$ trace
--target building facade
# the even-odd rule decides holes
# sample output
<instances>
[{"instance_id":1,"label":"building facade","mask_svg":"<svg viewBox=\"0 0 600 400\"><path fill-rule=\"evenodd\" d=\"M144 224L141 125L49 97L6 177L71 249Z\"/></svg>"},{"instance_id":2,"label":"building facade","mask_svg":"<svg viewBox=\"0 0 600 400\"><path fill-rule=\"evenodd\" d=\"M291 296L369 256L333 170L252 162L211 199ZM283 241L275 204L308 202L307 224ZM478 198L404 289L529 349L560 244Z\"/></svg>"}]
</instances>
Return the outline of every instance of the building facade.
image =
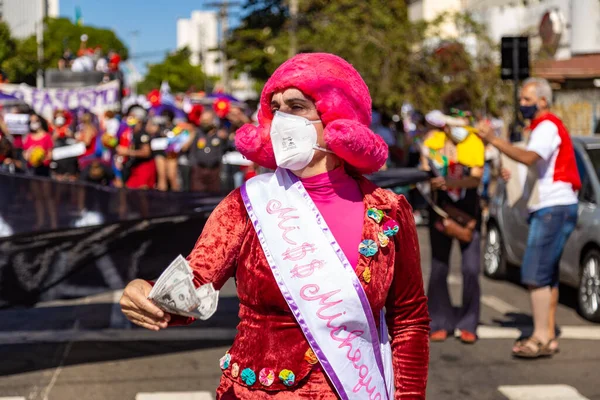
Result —
<instances>
[{"instance_id":1,"label":"building facade","mask_svg":"<svg viewBox=\"0 0 600 400\"><path fill-rule=\"evenodd\" d=\"M177 49L188 47L192 53L190 62L194 65L202 65L204 72L210 76L222 76L222 66L219 62L219 31L218 16L217 12L211 11L193 11L190 18L177 20Z\"/></svg>"},{"instance_id":2,"label":"building facade","mask_svg":"<svg viewBox=\"0 0 600 400\"><path fill-rule=\"evenodd\" d=\"M564 119L572 134L587 135L600 132L600 0L422 0L407 0L409 19L431 21L444 12L467 12L477 21L484 25L493 41L499 43L503 36L529 36L531 68L532 75L543 77L551 81L555 90L555 111ZM441 29L441 35L458 37L457 30L448 24ZM461 35L461 41L469 43Z\"/></svg>"},{"instance_id":3,"label":"building facade","mask_svg":"<svg viewBox=\"0 0 600 400\"><path fill-rule=\"evenodd\" d=\"M459 13L466 10L466 0L407 0L408 16L411 21L420 21L418 20L432 21L443 13ZM441 25L441 34L446 37L454 37L458 35L456 28L450 21Z\"/></svg>"},{"instance_id":4,"label":"building facade","mask_svg":"<svg viewBox=\"0 0 600 400\"><path fill-rule=\"evenodd\" d=\"M49 17L56 18L59 16L59 0L0 0L0 18L9 25L12 35L17 38L25 38L36 34L36 29L39 23L42 19L44 15Z\"/></svg>"}]
</instances>

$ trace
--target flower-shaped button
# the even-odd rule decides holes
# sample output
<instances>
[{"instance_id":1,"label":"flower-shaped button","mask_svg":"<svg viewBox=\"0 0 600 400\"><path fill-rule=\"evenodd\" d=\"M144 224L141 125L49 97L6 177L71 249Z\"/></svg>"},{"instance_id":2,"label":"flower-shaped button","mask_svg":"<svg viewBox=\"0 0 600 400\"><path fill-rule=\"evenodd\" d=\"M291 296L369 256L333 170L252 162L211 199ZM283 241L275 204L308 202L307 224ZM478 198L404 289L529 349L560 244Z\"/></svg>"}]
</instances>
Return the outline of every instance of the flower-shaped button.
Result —
<instances>
[{"instance_id":1,"label":"flower-shaped button","mask_svg":"<svg viewBox=\"0 0 600 400\"><path fill-rule=\"evenodd\" d=\"M291 370L283 369L279 374L279 378L283 383L286 386L292 386L295 382L295 375Z\"/></svg>"},{"instance_id":2,"label":"flower-shaped button","mask_svg":"<svg viewBox=\"0 0 600 400\"><path fill-rule=\"evenodd\" d=\"M367 284L370 283L371 279L371 272L370 268L366 267L362 275L364 280Z\"/></svg>"},{"instance_id":3,"label":"flower-shaped button","mask_svg":"<svg viewBox=\"0 0 600 400\"><path fill-rule=\"evenodd\" d=\"M233 363L231 367L231 374L233 378L237 378L238 377L240 372L239 367L240 366L236 363Z\"/></svg>"},{"instance_id":4,"label":"flower-shaped button","mask_svg":"<svg viewBox=\"0 0 600 400\"><path fill-rule=\"evenodd\" d=\"M380 232L379 231L378 236L379 245L384 248L388 246L390 239L389 241L389 237L382 232Z\"/></svg>"},{"instance_id":5,"label":"flower-shaped button","mask_svg":"<svg viewBox=\"0 0 600 400\"><path fill-rule=\"evenodd\" d=\"M377 243L373 240L367 239L368 240L363 240L359 245L359 253L367 257L371 257L375 255L377 253L378 249Z\"/></svg>"},{"instance_id":6,"label":"flower-shaped button","mask_svg":"<svg viewBox=\"0 0 600 400\"><path fill-rule=\"evenodd\" d=\"M384 212L375 208L369 208L367 211L367 216L375 221L375 222L380 223L382 220L384 216Z\"/></svg>"},{"instance_id":7,"label":"flower-shaped button","mask_svg":"<svg viewBox=\"0 0 600 400\"><path fill-rule=\"evenodd\" d=\"M229 368L229 367L231 360L231 355L228 353L226 353L220 360L220 365L221 369L225 370L225 369Z\"/></svg>"},{"instance_id":8,"label":"flower-shaped button","mask_svg":"<svg viewBox=\"0 0 600 400\"><path fill-rule=\"evenodd\" d=\"M390 220L383 224L383 232L386 236L390 237L395 235L399 232L399 227L397 222L393 220Z\"/></svg>"},{"instance_id":9,"label":"flower-shaped button","mask_svg":"<svg viewBox=\"0 0 600 400\"><path fill-rule=\"evenodd\" d=\"M275 372L273 369L269 368L263 368L259 373L259 382L264 386L268 387L272 385L275 379Z\"/></svg>"},{"instance_id":10,"label":"flower-shaped button","mask_svg":"<svg viewBox=\"0 0 600 400\"><path fill-rule=\"evenodd\" d=\"M256 382L256 376L255 372L251 369L247 368L242 371L241 376L242 381L246 384L246 385L251 386Z\"/></svg>"},{"instance_id":11,"label":"flower-shaped button","mask_svg":"<svg viewBox=\"0 0 600 400\"><path fill-rule=\"evenodd\" d=\"M305 362L306 360L309 364L314 365L318 363L318 359L313 350L311 349L313 348L309 348L306 352L304 356Z\"/></svg>"}]
</instances>

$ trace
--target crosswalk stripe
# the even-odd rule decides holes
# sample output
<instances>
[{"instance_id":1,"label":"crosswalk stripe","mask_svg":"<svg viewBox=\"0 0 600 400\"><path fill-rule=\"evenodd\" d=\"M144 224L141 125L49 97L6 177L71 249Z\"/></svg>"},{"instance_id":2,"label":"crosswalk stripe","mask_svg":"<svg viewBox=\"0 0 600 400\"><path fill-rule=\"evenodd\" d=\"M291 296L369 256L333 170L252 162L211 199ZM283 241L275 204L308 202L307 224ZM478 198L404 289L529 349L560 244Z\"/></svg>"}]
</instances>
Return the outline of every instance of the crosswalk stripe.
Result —
<instances>
[{"instance_id":1,"label":"crosswalk stripe","mask_svg":"<svg viewBox=\"0 0 600 400\"><path fill-rule=\"evenodd\" d=\"M205 391L200 391L196 392L165 392L143 393L137 393L135 400L212 400L213 398L211 392Z\"/></svg>"},{"instance_id":2,"label":"crosswalk stripe","mask_svg":"<svg viewBox=\"0 0 600 400\"><path fill-rule=\"evenodd\" d=\"M497 389L510 400L589 400L589 399L580 394L575 388L565 385L520 385L518 386L501 386Z\"/></svg>"},{"instance_id":3,"label":"crosswalk stripe","mask_svg":"<svg viewBox=\"0 0 600 400\"><path fill-rule=\"evenodd\" d=\"M26 398L21 396L15 396L11 397L0 397L0 400L26 400Z\"/></svg>"}]
</instances>

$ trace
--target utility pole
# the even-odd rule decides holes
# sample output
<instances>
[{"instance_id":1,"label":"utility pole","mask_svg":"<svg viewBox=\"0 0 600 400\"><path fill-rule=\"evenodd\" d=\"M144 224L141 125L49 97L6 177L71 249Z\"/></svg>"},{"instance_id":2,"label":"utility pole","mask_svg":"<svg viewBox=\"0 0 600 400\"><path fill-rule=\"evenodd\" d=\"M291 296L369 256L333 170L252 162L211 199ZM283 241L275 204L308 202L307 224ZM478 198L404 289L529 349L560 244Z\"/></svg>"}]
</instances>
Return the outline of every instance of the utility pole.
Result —
<instances>
[{"instance_id":1,"label":"utility pole","mask_svg":"<svg viewBox=\"0 0 600 400\"><path fill-rule=\"evenodd\" d=\"M130 32L131 38L130 48L130 52L131 56L130 57L132 60L132 64L134 67L136 76L133 76L131 82L131 91L132 95L137 95L137 78L138 80L137 72L137 68L135 68L133 59L135 54L135 50L137 43L137 39L139 35L140 31L139 30L135 30Z\"/></svg>"},{"instance_id":2,"label":"utility pole","mask_svg":"<svg viewBox=\"0 0 600 400\"><path fill-rule=\"evenodd\" d=\"M36 25L36 35L37 47L38 67L36 81L36 85L38 89L42 89L44 86L44 72L42 66L44 59L44 45L43 40L44 34L45 20L47 13L47 5L46 0L37 0L41 6L40 11L41 16Z\"/></svg>"},{"instance_id":3,"label":"utility pole","mask_svg":"<svg viewBox=\"0 0 600 400\"><path fill-rule=\"evenodd\" d=\"M220 20L220 45L222 69L222 75L224 90L226 93L230 93L228 60L227 59L226 48L228 25L228 1L224 0L222 4L219 14Z\"/></svg>"},{"instance_id":4,"label":"utility pole","mask_svg":"<svg viewBox=\"0 0 600 400\"><path fill-rule=\"evenodd\" d=\"M238 6L241 3L233 1L224 0L221 2L212 2L205 5L209 7L219 7L218 15L220 28L219 31L219 49L222 68L221 75L222 82L225 92L230 92L229 65L226 52L227 39L229 26L228 24L229 18L229 8Z\"/></svg>"},{"instance_id":5,"label":"utility pole","mask_svg":"<svg viewBox=\"0 0 600 400\"><path fill-rule=\"evenodd\" d=\"M299 0L290 0L289 2L290 20L291 18L289 32L290 37L290 41L289 54L288 55L290 58L297 54L297 36L298 20L299 4Z\"/></svg>"}]
</instances>

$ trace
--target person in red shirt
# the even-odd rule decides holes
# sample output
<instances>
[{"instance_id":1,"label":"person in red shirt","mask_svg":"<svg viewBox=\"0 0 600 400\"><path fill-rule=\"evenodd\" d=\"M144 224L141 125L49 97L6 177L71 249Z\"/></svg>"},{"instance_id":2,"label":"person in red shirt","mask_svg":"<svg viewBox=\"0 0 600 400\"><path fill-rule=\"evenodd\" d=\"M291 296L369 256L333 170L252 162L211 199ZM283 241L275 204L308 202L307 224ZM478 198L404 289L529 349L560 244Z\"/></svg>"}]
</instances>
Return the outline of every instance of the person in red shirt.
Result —
<instances>
[{"instance_id":1,"label":"person in red shirt","mask_svg":"<svg viewBox=\"0 0 600 400\"><path fill-rule=\"evenodd\" d=\"M61 110L56 110L54 114L54 119L50 126L50 132L52 136L55 148L63 147L71 145L75 143L74 135L70 126L72 119L71 115L67 111ZM79 172L78 161L76 157L71 158L56 160L54 167L54 178L63 181L75 181Z\"/></svg>"},{"instance_id":2,"label":"person in red shirt","mask_svg":"<svg viewBox=\"0 0 600 400\"><path fill-rule=\"evenodd\" d=\"M129 147L119 145L116 150L118 155L129 158L125 167L130 169L126 182L126 187L134 189L151 189L155 188L157 175L155 162L152 156L152 152L150 144L151 136L145 131L143 121L138 121L133 130L133 133Z\"/></svg>"},{"instance_id":3,"label":"person in red shirt","mask_svg":"<svg viewBox=\"0 0 600 400\"><path fill-rule=\"evenodd\" d=\"M36 114L31 114L29 123L30 131L24 142L23 147L28 166L33 171L34 175L39 176L50 177L50 163L52 159L53 142L52 137L47 131L46 126L46 122Z\"/></svg>"}]
</instances>

